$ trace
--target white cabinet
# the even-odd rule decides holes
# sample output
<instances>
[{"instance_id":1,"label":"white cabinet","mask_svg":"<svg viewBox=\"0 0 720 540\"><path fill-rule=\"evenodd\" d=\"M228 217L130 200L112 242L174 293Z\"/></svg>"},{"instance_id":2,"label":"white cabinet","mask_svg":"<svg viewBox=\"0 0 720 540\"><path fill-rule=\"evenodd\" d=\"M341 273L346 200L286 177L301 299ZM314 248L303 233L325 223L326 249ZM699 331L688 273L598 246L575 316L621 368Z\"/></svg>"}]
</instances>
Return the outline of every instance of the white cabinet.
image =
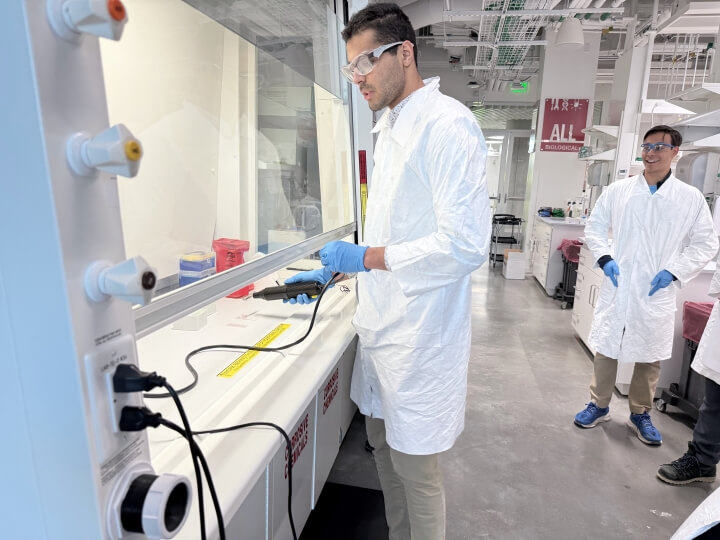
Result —
<instances>
[{"instance_id":1,"label":"white cabinet","mask_svg":"<svg viewBox=\"0 0 720 540\"><path fill-rule=\"evenodd\" d=\"M558 249L563 239L578 239L583 233L585 224L566 221L564 218L544 218L536 216L533 228L533 236L531 241L532 263L532 274L546 291L547 295L553 295L558 284L562 282L563 268L562 255Z\"/></svg>"},{"instance_id":2,"label":"white cabinet","mask_svg":"<svg viewBox=\"0 0 720 540\"><path fill-rule=\"evenodd\" d=\"M583 342L594 355L596 351L590 346L588 341L594 310L599 294L600 287L604 278L603 272L597 267L593 268L595 262L588 248L584 245L581 249L576 284L571 323L577 334Z\"/></svg>"}]
</instances>

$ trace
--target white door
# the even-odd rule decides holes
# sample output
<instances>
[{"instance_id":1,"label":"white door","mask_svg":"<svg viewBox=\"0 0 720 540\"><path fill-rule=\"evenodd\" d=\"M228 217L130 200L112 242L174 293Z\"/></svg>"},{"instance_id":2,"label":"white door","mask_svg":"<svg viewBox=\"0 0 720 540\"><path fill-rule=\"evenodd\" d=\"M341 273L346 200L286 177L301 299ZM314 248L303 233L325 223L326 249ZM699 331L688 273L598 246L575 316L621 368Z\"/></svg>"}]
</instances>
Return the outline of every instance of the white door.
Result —
<instances>
[{"instance_id":1,"label":"white door","mask_svg":"<svg viewBox=\"0 0 720 540\"><path fill-rule=\"evenodd\" d=\"M495 213L511 214L520 217L524 216L525 196L530 194L527 188L528 179L530 131L520 130L507 130L503 141L500 171L497 194L498 198Z\"/></svg>"}]
</instances>

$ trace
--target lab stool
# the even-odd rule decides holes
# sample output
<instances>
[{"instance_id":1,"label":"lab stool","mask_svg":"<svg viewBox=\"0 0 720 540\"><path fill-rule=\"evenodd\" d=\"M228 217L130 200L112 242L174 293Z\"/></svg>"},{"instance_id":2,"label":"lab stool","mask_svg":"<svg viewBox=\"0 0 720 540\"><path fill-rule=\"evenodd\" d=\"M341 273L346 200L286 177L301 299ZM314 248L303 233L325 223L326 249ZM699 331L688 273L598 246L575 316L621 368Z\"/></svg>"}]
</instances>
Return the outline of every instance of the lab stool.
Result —
<instances>
[{"instance_id":1,"label":"lab stool","mask_svg":"<svg viewBox=\"0 0 720 540\"><path fill-rule=\"evenodd\" d=\"M503 262L503 254L505 249L520 245L521 228L522 220L511 214L495 214L492 218L492 226L490 250L489 258L493 267L498 262Z\"/></svg>"}]
</instances>

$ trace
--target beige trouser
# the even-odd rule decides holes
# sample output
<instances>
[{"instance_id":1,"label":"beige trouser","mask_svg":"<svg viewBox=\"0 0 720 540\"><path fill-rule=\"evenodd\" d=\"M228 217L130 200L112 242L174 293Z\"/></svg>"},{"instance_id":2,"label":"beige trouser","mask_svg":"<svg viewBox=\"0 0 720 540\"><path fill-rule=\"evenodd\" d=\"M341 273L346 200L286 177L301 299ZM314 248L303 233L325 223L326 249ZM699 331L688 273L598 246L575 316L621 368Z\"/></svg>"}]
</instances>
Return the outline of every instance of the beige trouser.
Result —
<instances>
[{"instance_id":1,"label":"beige trouser","mask_svg":"<svg viewBox=\"0 0 720 540\"><path fill-rule=\"evenodd\" d=\"M388 447L384 420L366 417L366 429L369 443L375 448L373 453L384 498L386 517L389 529L389 540L445 540L445 497L438 457L438 454L424 455L409 455Z\"/></svg>"},{"instance_id":2,"label":"beige trouser","mask_svg":"<svg viewBox=\"0 0 720 540\"><path fill-rule=\"evenodd\" d=\"M639 414L649 411L652 407L654 397L660 374L660 360L652 363L635 363L628 396L629 406L631 413ZM600 408L609 407L616 379L618 364L617 360L598 353L594 357L594 374L590 388L591 400Z\"/></svg>"}]
</instances>

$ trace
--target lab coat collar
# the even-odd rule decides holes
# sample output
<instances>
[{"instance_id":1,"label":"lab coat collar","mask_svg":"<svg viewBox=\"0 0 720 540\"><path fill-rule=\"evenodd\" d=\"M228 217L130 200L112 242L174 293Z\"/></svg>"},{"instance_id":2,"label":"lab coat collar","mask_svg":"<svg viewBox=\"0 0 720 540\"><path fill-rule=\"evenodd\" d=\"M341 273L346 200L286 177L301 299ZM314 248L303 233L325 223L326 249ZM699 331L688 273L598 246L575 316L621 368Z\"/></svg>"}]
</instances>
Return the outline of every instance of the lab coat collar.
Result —
<instances>
[{"instance_id":1,"label":"lab coat collar","mask_svg":"<svg viewBox=\"0 0 720 540\"><path fill-rule=\"evenodd\" d=\"M642 192L655 197L667 198L671 196L671 192L674 188L674 183L679 180L671 173L663 182L662 186L653 194L650 193L647 182L643 174L638 175L638 182L637 184L638 188L642 189Z\"/></svg>"},{"instance_id":2,"label":"lab coat collar","mask_svg":"<svg viewBox=\"0 0 720 540\"><path fill-rule=\"evenodd\" d=\"M423 105L430 95L436 91L439 87L440 77L434 77L424 80L424 86L411 94L412 97L404 107L391 130L391 135L395 141L404 146L410 137L412 129L417 118L423 109ZM384 129L389 128L389 121L390 109L387 109L370 133L377 133Z\"/></svg>"}]
</instances>

